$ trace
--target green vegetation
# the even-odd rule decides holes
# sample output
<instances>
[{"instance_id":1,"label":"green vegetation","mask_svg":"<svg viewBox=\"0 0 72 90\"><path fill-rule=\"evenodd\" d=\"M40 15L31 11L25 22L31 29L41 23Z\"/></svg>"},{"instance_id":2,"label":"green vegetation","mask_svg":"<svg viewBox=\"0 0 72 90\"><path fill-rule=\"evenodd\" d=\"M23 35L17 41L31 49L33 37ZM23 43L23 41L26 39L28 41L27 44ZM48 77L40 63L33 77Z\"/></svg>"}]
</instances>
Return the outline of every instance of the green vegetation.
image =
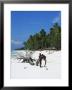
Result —
<instances>
[{"instance_id":1,"label":"green vegetation","mask_svg":"<svg viewBox=\"0 0 72 90\"><path fill-rule=\"evenodd\" d=\"M33 50L37 50L42 49L40 50L45 49L50 49L48 48L52 49L53 49L53 48L57 50L61 50L61 27L57 24L59 23L55 23L52 28L51 28L49 33L46 33L44 29L40 29L42 30L40 32L35 34L35 35L32 36L31 34L29 38L26 42L22 43L24 44L24 49Z\"/></svg>"}]
</instances>

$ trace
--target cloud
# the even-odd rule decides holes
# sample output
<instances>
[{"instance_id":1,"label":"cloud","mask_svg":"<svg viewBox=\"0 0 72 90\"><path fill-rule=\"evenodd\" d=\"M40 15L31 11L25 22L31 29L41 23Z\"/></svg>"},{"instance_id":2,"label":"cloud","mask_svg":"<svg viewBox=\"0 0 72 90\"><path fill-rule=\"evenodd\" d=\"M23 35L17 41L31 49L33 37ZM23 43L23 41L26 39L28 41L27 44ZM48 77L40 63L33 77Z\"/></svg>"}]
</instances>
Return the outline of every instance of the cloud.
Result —
<instances>
[{"instance_id":1,"label":"cloud","mask_svg":"<svg viewBox=\"0 0 72 90\"><path fill-rule=\"evenodd\" d=\"M15 40L11 40L11 43L14 44L19 45L23 43L20 41Z\"/></svg>"},{"instance_id":2,"label":"cloud","mask_svg":"<svg viewBox=\"0 0 72 90\"><path fill-rule=\"evenodd\" d=\"M56 23L60 21L61 18L60 13L58 16L54 18L52 23Z\"/></svg>"}]
</instances>

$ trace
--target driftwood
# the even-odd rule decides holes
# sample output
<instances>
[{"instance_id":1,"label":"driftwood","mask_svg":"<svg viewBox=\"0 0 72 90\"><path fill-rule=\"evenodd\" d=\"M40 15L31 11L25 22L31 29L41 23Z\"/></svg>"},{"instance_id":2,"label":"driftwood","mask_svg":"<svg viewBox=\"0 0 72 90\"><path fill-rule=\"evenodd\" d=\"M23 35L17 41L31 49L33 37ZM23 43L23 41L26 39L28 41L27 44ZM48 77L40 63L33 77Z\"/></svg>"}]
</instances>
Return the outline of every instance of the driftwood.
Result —
<instances>
[{"instance_id":1,"label":"driftwood","mask_svg":"<svg viewBox=\"0 0 72 90\"><path fill-rule=\"evenodd\" d=\"M22 60L22 59L24 60L20 63L28 63L32 65L36 65L34 63L35 60L30 57L29 58L27 57L21 56L16 59L18 59Z\"/></svg>"},{"instance_id":2,"label":"driftwood","mask_svg":"<svg viewBox=\"0 0 72 90\"><path fill-rule=\"evenodd\" d=\"M36 60L31 58L32 57L25 57L21 55L18 55L20 56L16 58L22 60L21 63L29 63L31 65L35 65L35 63L37 67L39 64L41 68L42 62L43 59L45 61L45 65L44 66L46 65L46 56L40 53L39 58L36 62ZM34 61L35 61L35 62L34 63Z\"/></svg>"}]
</instances>

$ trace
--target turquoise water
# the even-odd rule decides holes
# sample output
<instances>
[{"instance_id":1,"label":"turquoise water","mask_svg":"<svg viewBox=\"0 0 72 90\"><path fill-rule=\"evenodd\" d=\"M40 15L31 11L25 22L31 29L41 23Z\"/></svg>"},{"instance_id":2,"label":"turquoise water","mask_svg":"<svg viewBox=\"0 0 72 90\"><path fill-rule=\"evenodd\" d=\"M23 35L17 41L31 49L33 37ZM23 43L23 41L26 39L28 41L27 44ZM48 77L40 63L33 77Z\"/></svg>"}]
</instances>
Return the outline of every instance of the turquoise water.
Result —
<instances>
[{"instance_id":1,"label":"turquoise water","mask_svg":"<svg viewBox=\"0 0 72 90\"><path fill-rule=\"evenodd\" d=\"M11 52L11 58L13 58L17 56L18 54L18 52L14 50Z\"/></svg>"}]
</instances>

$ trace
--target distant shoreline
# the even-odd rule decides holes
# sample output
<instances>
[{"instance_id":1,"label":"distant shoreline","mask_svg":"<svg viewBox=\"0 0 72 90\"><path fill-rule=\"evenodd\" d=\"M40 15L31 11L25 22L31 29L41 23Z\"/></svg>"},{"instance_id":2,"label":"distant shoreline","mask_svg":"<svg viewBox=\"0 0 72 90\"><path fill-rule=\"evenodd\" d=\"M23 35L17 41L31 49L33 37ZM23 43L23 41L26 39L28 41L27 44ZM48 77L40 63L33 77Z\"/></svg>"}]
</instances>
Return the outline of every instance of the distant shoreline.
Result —
<instances>
[{"instance_id":1,"label":"distant shoreline","mask_svg":"<svg viewBox=\"0 0 72 90\"><path fill-rule=\"evenodd\" d=\"M51 48L47 49L36 49L38 50L33 49L29 50L30 49L14 49L11 51L18 50L24 50L35 51L39 51L50 50L60 51L61 49L58 50L54 48L51 49Z\"/></svg>"}]
</instances>

